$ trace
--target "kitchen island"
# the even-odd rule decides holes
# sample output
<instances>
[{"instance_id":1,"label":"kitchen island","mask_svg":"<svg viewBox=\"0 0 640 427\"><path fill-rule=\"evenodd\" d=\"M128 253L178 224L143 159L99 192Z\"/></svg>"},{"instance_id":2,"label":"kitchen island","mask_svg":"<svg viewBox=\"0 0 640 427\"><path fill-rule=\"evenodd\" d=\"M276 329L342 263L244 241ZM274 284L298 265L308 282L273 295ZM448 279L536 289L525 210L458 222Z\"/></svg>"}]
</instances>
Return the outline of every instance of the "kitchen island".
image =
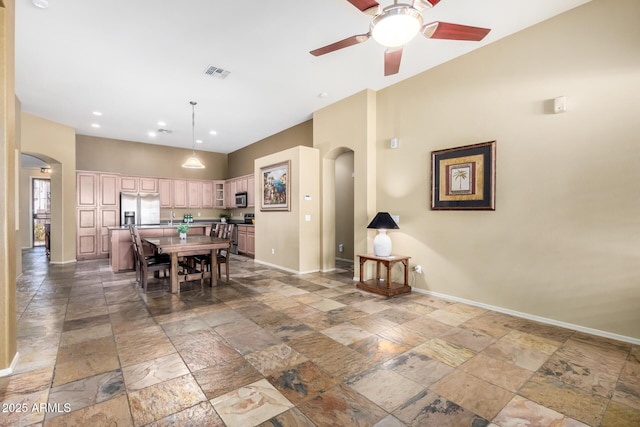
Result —
<instances>
[{"instance_id":1,"label":"kitchen island","mask_svg":"<svg viewBox=\"0 0 640 427\"><path fill-rule=\"evenodd\" d=\"M134 255L129 227L127 226L120 226L116 227L109 227L109 258L111 267L113 272L129 271L134 269ZM166 224L142 226L138 226L137 228L142 239L149 237L165 237L178 236L177 227L178 223ZM189 224L189 228L188 235L208 235L211 228L211 222L200 222Z\"/></svg>"}]
</instances>

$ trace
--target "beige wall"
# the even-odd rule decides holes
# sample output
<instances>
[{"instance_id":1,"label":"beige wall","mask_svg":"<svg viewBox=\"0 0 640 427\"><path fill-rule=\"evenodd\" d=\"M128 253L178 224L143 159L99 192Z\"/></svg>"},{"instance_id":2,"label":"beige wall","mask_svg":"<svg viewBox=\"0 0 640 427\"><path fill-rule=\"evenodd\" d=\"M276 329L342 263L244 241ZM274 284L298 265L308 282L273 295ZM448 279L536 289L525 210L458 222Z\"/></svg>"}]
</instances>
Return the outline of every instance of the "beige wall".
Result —
<instances>
[{"instance_id":1,"label":"beige wall","mask_svg":"<svg viewBox=\"0 0 640 427\"><path fill-rule=\"evenodd\" d=\"M63 263L74 262L76 258L76 221L75 217L76 197L76 158L75 135L74 129L27 113L21 113L21 136L22 152L36 156L46 161L52 166L51 181L51 263ZM27 194L20 197L28 197Z\"/></svg>"},{"instance_id":2,"label":"beige wall","mask_svg":"<svg viewBox=\"0 0 640 427\"><path fill-rule=\"evenodd\" d=\"M354 233L353 219L354 217L354 154L351 150L337 157L335 161L335 216L338 220L335 221L335 230L336 258L353 261L354 257L353 239ZM343 251L341 254L338 247L343 244Z\"/></svg>"},{"instance_id":3,"label":"beige wall","mask_svg":"<svg viewBox=\"0 0 640 427\"><path fill-rule=\"evenodd\" d=\"M17 345L16 332L16 277L17 273L15 255L17 250L16 209L16 150L20 148L16 141L16 110L14 61L15 5L13 0L0 0L0 172L0 211L2 215L0 221L0 374L10 374L11 364L16 362Z\"/></svg>"},{"instance_id":4,"label":"beige wall","mask_svg":"<svg viewBox=\"0 0 640 427\"><path fill-rule=\"evenodd\" d=\"M401 215L400 230L390 233L396 253L412 256L411 265L422 264L425 274L415 276L415 287L503 308L620 335L640 339L640 244L640 199L637 186L640 181L640 24L640 3L636 0L595 0L590 3L377 93L377 208ZM430 151L497 139L497 209L493 212L430 211ZM568 113L552 114L549 100L562 94L568 98ZM398 150L389 150L388 140L395 136L401 141Z\"/></svg>"},{"instance_id":5,"label":"beige wall","mask_svg":"<svg viewBox=\"0 0 640 427\"><path fill-rule=\"evenodd\" d=\"M228 155L228 169L229 173L228 178L232 178L253 173L254 167L254 161L259 158L264 156L298 146L313 147L313 126L312 119L297 125L234 152Z\"/></svg>"},{"instance_id":6,"label":"beige wall","mask_svg":"<svg viewBox=\"0 0 640 427\"><path fill-rule=\"evenodd\" d=\"M314 113L314 147L320 150L321 166L322 215L321 230L321 261L323 270L330 270L335 267L336 247L335 241L336 225L335 211L336 207L335 160L342 154L348 151L354 151L354 225L353 246L356 253L366 253L374 235L365 230L369 220L376 214L376 94L372 90L366 90L326 107ZM357 262L355 266L357 277L359 267Z\"/></svg>"},{"instance_id":7,"label":"beige wall","mask_svg":"<svg viewBox=\"0 0 640 427\"><path fill-rule=\"evenodd\" d=\"M77 170L99 171L117 173L128 175L168 178L201 179L208 180L227 179L227 154L202 151L196 151L196 154L205 165L205 169L186 169L181 167L182 163L191 155L191 150L129 141L78 135L76 139L76 150L77 154L76 165Z\"/></svg>"},{"instance_id":8,"label":"beige wall","mask_svg":"<svg viewBox=\"0 0 640 427\"><path fill-rule=\"evenodd\" d=\"M255 161L255 175L260 178L260 168L288 161L291 163L288 181L290 188L290 211L260 211L261 179L256 180L256 198L255 257L256 261L280 267L293 272L311 272L318 271L320 267L320 209L319 158L318 150L312 148L299 146L260 158ZM304 218L309 215L309 222ZM304 200L306 195L310 200Z\"/></svg>"}]
</instances>

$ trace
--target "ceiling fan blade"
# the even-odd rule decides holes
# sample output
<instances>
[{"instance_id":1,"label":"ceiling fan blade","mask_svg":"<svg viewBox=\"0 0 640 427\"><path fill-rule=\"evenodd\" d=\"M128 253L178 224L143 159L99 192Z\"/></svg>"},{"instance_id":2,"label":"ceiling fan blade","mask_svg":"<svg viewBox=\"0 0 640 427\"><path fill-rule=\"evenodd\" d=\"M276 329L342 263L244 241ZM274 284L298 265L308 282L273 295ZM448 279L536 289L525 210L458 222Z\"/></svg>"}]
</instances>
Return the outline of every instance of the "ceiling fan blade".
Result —
<instances>
[{"instance_id":1,"label":"ceiling fan blade","mask_svg":"<svg viewBox=\"0 0 640 427\"><path fill-rule=\"evenodd\" d=\"M315 56L320 56L334 51L367 41L371 34L362 34L360 35L355 35L326 46L310 51L311 54Z\"/></svg>"},{"instance_id":2,"label":"ceiling fan blade","mask_svg":"<svg viewBox=\"0 0 640 427\"><path fill-rule=\"evenodd\" d=\"M361 11L368 14L375 15L379 12L380 6L375 0L347 0L353 5Z\"/></svg>"},{"instance_id":3,"label":"ceiling fan blade","mask_svg":"<svg viewBox=\"0 0 640 427\"><path fill-rule=\"evenodd\" d=\"M490 29L443 22L433 22L424 25L421 31L425 37L435 39L465 40L466 41L481 41L490 31Z\"/></svg>"},{"instance_id":4,"label":"ceiling fan blade","mask_svg":"<svg viewBox=\"0 0 640 427\"><path fill-rule=\"evenodd\" d=\"M412 7L420 11L421 11L427 8L431 8L438 4L441 0L413 0L413 2Z\"/></svg>"},{"instance_id":5,"label":"ceiling fan blade","mask_svg":"<svg viewBox=\"0 0 640 427\"><path fill-rule=\"evenodd\" d=\"M384 75L387 76L399 73L399 71L403 50L402 46L398 47L390 48L385 49L384 62Z\"/></svg>"}]
</instances>

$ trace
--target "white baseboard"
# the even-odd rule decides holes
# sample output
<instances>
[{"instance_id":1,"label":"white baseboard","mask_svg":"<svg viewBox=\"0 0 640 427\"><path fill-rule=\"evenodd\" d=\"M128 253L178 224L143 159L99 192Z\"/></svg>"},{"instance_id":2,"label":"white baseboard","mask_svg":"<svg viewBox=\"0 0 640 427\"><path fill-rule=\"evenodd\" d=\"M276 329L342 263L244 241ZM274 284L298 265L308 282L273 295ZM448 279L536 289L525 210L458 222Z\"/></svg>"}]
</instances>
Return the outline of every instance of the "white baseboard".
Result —
<instances>
[{"instance_id":1,"label":"white baseboard","mask_svg":"<svg viewBox=\"0 0 640 427\"><path fill-rule=\"evenodd\" d=\"M77 260L75 259L71 260L65 261L50 261L50 264L57 265L62 265L74 263L77 263Z\"/></svg>"},{"instance_id":2,"label":"white baseboard","mask_svg":"<svg viewBox=\"0 0 640 427\"><path fill-rule=\"evenodd\" d=\"M449 295L417 288L413 287L412 291L436 297L447 300L464 303L470 305L513 316L542 323L582 332L593 335L620 341L622 341L637 345L640 345L640 339L617 334L560 321L522 312L491 305Z\"/></svg>"},{"instance_id":3,"label":"white baseboard","mask_svg":"<svg viewBox=\"0 0 640 427\"><path fill-rule=\"evenodd\" d=\"M286 268L279 265L272 264L267 262L256 259L254 259L254 262L281 270L291 273L300 275L305 274L316 273L320 271L321 270L317 269L306 271L299 271L291 269Z\"/></svg>"},{"instance_id":4,"label":"white baseboard","mask_svg":"<svg viewBox=\"0 0 640 427\"><path fill-rule=\"evenodd\" d=\"M8 368L2 369L0 371L0 377L11 375L14 371L19 359L19 352L16 352L12 361L12 362Z\"/></svg>"}]
</instances>

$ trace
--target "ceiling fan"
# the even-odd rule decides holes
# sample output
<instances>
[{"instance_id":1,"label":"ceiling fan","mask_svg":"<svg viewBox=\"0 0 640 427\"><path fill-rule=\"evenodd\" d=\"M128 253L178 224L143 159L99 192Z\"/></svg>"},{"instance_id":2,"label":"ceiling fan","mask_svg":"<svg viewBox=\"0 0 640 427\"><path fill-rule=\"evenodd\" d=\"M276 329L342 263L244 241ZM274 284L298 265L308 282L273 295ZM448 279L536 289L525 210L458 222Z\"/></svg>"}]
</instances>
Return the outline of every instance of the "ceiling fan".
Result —
<instances>
[{"instance_id":1,"label":"ceiling fan","mask_svg":"<svg viewBox=\"0 0 640 427\"><path fill-rule=\"evenodd\" d=\"M427 38L472 41L480 41L489 33L490 29L436 21L428 23L423 25L422 10L433 7L438 4L441 0L412 0L412 5L399 3L395 0L393 4L383 8L374 0L346 0L363 12L373 16L368 33L353 36L314 50L310 51L313 56L320 56L344 48L367 41L371 37L386 47L384 59L384 75L388 76L398 73L404 45L420 32Z\"/></svg>"}]
</instances>

